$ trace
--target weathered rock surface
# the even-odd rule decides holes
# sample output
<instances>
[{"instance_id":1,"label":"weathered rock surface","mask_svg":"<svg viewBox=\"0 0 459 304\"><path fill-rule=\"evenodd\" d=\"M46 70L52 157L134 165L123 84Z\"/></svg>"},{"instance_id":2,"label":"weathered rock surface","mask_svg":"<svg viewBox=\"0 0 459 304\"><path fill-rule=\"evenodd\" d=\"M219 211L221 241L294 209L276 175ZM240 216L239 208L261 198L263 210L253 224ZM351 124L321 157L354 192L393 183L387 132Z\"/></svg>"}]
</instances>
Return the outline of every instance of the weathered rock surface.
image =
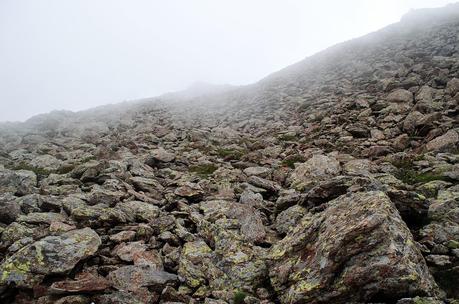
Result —
<instances>
[{"instance_id":1,"label":"weathered rock surface","mask_svg":"<svg viewBox=\"0 0 459 304\"><path fill-rule=\"evenodd\" d=\"M21 249L10 257L6 258L0 266L0 274L1 272L0 285L9 284L13 283L22 287L32 287L36 284L40 283L44 276L56 274L64 274L73 269L78 262L91 256L96 252L101 243L100 238L97 233L89 228L67 232L59 236L48 236Z\"/></svg>"},{"instance_id":2,"label":"weathered rock surface","mask_svg":"<svg viewBox=\"0 0 459 304\"><path fill-rule=\"evenodd\" d=\"M459 114L459 4L443 8L412 11L401 22L361 38L332 47L246 87L213 87L199 95L174 93L147 100L103 107L76 113L60 111L34 117L24 123L0 124L0 303L98 303L250 303L257 304L290 303L385 303L389 304L452 303L459 301L459 158L458 154Z\"/></svg>"},{"instance_id":3,"label":"weathered rock surface","mask_svg":"<svg viewBox=\"0 0 459 304\"><path fill-rule=\"evenodd\" d=\"M326 210L313 216L305 216L292 232L270 250L271 263L270 274L272 285L279 294L283 303L348 303L354 301L377 302L419 295L436 295L436 285L429 272L421 253L415 244L412 235L400 217L394 205L383 192L365 192L340 197L330 203Z\"/></svg>"}]
</instances>

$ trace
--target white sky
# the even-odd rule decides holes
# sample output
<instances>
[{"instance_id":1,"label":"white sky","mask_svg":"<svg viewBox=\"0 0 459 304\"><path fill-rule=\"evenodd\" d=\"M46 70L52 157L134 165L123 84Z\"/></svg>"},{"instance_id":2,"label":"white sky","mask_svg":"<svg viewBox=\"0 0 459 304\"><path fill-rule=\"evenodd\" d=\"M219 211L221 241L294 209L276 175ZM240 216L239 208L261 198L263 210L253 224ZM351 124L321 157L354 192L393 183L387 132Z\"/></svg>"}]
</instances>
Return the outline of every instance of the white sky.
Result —
<instances>
[{"instance_id":1,"label":"white sky","mask_svg":"<svg viewBox=\"0 0 459 304\"><path fill-rule=\"evenodd\" d=\"M457 0L263 0L0 0L0 121L23 120L33 115L57 109L80 110L103 104L154 96L167 92L183 89L198 81L220 84L248 84L334 44L369 33L398 20L411 8L440 7Z\"/></svg>"}]
</instances>

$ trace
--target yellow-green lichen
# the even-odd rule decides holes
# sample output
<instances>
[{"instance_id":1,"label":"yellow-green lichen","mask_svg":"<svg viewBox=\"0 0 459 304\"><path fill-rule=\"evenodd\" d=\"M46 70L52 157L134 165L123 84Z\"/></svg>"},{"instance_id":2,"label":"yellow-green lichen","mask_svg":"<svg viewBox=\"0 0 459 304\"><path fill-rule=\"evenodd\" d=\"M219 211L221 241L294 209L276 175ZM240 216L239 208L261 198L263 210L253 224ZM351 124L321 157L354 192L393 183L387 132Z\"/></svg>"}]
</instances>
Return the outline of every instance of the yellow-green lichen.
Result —
<instances>
[{"instance_id":1,"label":"yellow-green lichen","mask_svg":"<svg viewBox=\"0 0 459 304\"><path fill-rule=\"evenodd\" d=\"M37 261L40 265L44 265L44 256L42 250L43 249L39 246L37 246L36 249L36 255Z\"/></svg>"},{"instance_id":2,"label":"yellow-green lichen","mask_svg":"<svg viewBox=\"0 0 459 304\"><path fill-rule=\"evenodd\" d=\"M285 248L284 248L281 246L274 246L270 253L270 258L272 259L276 259L280 258L284 256L286 252Z\"/></svg>"},{"instance_id":3,"label":"yellow-green lichen","mask_svg":"<svg viewBox=\"0 0 459 304\"><path fill-rule=\"evenodd\" d=\"M311 283L307 281L301 281L297 283L295 287L295 290L302 293L308 292L315 289L319 287L320 284L316 283Z\"/></svg>"},{"instance_id":4,"label":"yellow-green lichen","mask_svg":"<svg viewBox=\"0 0 459 304\"><path fill-rule=\"evenodd\" d=\"M25 275L30 272L30 262L28 261L23 263L17 262L19 261L15 261L13 262L6 262L6 263L2 265L1 270L2 268L1 282L3 283L7 281L13 274L15 276L20 275Z\"/></svg>"}]
</instances>

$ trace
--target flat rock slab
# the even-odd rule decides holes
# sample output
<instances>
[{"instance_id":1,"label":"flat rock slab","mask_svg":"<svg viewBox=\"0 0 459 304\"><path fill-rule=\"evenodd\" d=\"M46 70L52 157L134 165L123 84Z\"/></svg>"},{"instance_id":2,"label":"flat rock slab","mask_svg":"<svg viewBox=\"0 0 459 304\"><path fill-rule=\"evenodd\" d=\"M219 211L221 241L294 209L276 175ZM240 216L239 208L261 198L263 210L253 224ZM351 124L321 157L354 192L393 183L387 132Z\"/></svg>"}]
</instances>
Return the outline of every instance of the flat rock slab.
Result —
<instances>
[{"instance_id":1,"label":"flat rock slab","mask_svg":"<svg viewBox=\"0 0 459 304\"><path fill-rule=\"evenodd\" d=\"M363 302L377 302L419 295L432 295L436 293L436 286L421 254L414 242L411 234L391 201L382 191L353 193L341 196L330 202L326 210L313 216L305 216L288 236L270 249L270 277L272 285L279 295L282 303L336 303Z\"/></svg>"},{"instance_id":2,"label":"flat rock slab","mask_svg":"<svg viewBox=\"0 0 459 304\"><path fill-rule=\"evenodd\" d=\"M143 287L150 287L155 290L161 292L164 287L178 282L178 276L164 271L156 270L153 268L146 266L136 266L130 265L128 266L124 266L110 273L108 277L113 286L114 287L119 290L126 291L136 291Z\"/></svg>"}]
</instances>

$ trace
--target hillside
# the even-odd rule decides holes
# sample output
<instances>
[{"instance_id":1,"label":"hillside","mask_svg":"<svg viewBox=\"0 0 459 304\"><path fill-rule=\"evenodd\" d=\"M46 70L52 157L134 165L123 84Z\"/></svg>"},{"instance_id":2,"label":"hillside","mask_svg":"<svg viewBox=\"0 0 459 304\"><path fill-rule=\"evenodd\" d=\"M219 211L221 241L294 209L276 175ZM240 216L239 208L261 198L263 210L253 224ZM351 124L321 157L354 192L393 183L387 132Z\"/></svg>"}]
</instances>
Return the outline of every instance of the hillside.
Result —
<instances>
[{"instance_id":1,"label":"hillside","mask_svg":"<svg viewBox=\"0 0 459 304\"><path fill-rule=\"evenodd\" d=\"M275 73L254 84L239 87L198 84L186 91L78 112L57 111L31 118L24 123L0 124L0 303L133 303L261 303L382 303L415 304L459 303L459 41L459 3L442 8L418 10L408 13L400 22L360 38L344 42Z\"/></svg>"}]
</instances>

